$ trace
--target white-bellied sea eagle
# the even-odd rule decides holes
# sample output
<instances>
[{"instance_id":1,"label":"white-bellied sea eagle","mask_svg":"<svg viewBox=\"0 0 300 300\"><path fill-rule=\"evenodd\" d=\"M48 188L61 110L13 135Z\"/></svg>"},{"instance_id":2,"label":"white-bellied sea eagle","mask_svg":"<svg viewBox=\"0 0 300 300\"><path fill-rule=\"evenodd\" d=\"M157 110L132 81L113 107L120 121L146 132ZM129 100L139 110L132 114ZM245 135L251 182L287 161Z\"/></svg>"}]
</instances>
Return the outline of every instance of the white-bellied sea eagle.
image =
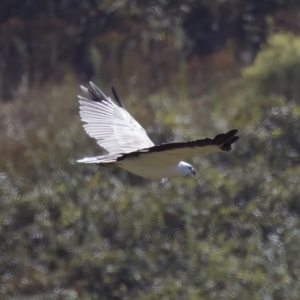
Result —
<instances>
[{"instance_id":1,"label":"white-bellied sea eagle","mask_svg":"<svg viewBox=\"0 0 300 300\"><path fill-rule=\"evenodd\" d=\"M94 84L90 81L93 91L81 86L82 91L90 98L79 96L81 120L87 124L82 125L89 136L96 139L98 144L109 152L108 154L90 158L84 158L77 161L81 163L94 163L100 166L116 166L143 177L155 179L169 178L191 174L195 175L196 173L193 167L182 160L197 155L204 155L216 152L224 151L228 151L232 149L231 145L238 140L237 130L231 130L226 133L220 134L211 139L207 138L193 141L169 143L155 146L139 123L129 114L120 100L114 88L112 89L115 101L108 97Z\"/></svg>"}]
</instances>

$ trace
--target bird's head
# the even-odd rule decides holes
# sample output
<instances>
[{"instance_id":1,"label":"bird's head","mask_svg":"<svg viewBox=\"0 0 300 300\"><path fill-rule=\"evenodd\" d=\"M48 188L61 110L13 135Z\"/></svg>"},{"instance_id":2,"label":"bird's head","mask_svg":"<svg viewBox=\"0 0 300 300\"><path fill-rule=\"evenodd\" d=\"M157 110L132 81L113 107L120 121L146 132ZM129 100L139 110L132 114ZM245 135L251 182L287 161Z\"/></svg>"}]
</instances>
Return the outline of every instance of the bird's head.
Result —
<instances>
[{"instance_id":1,"label":"bird's head","mask_svg":"<svg viewBox=\"0 0 300 300\"><path fill-rule=\"evenodd\" d=\"M189 164L185 162L181 161L178 165L179 172L183 175L196 175L196 172L194 168Z\"/></svg>"}]
</instances>

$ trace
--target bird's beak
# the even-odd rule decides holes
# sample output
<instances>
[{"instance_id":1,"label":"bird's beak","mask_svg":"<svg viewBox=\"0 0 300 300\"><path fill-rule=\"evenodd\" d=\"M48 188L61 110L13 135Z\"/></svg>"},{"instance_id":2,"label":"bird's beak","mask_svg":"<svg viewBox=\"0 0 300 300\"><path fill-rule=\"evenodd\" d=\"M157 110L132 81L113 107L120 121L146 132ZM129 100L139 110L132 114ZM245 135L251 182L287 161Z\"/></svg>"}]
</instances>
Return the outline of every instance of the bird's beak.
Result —
<instances>
[{"instance_id":1,"label":"bird's beak","mask_svg":"<svg viewBox=\"0 0 300 300\"><path fill-rule=\"evenodd\" d=\"M196 173L196 172L193 168L192 173L195 177Z\"/></svg>"}]
</instances>

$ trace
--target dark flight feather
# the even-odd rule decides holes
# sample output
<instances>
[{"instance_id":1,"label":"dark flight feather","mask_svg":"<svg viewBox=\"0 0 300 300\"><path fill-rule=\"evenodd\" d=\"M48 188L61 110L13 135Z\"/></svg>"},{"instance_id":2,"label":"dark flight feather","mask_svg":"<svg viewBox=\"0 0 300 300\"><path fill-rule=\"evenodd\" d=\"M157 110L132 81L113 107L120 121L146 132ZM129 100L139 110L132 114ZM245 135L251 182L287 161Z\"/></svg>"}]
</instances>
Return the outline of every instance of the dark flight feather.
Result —
<instances>
[{"instance_id":1,"label":"dark flight feather","mask_svg":"<svg viewBox=\"0 0 300 300\"><path fill-rule=\"evenodd\" d=\"M234 129L224 134L220 134L216 136L213 139L207 138L199 140L184 142L180 142L170 143L154 146L147 148L128 153L124 154L116 159L119 161L131 156L137 156L141 154L146 154L150 153L167 151L176 149L185 148L205 147L208 146L217 146L223 151L230 151L232 148L232 144L237 141L239 137L234 135L239 131Z\"/></svg>"}]
</instances>

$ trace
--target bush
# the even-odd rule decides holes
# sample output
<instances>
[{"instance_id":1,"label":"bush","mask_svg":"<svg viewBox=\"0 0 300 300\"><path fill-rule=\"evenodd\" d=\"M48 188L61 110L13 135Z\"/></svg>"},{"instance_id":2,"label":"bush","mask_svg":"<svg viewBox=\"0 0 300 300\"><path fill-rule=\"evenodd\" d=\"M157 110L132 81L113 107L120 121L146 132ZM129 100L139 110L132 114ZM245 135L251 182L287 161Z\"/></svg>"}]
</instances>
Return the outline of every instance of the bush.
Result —
<instances>
[{"instance_id":1,"label":"bush","mask_svg":"<svg viewBox=\"0 0 300 300\"><path fill-rule=\"evenodd\" d=\"M279 33L270 37L267 43L259 53L253 65L245 69L243 73L244 78L249 82L257 93L265 95L274 94L280 94L286 97L290 101L295 101L299 102L300 90L299 80L300 76L300 38L290 34Z\"/></svg>"},{"instance_id":2,"label":"bush","mask_svg":"<svg viewBox=\"0 0 300 300\"><path fill-rule=\"evenodd\" d=\"M176 178L164 183L139 178L124 171L77 164L76 158L100 153L96 143L85 134L78 117L78 103L74 96L80 91L72 84L48 88L28 95L20 95L16 102L3 105L1 111L1 136L0 161L1 165L0 184L0 269L1 279L0 292L3 299L202 299L241 299L296 299L300 296L299 232L300 222L299 190L300 108L297 102L277 93L275 88L270 96L260 88L259 82L271 65L270 60L262 59L271 48L259 54L254 66L244 70L244 79L226 90L215 85L212 92L205 98L169 100L166 91L150 95L148 102L129 105L127 98L123 100L129 111L136 115L147 108L148 113L155 121L141 120L143 124L151 123L150 131L160 143L171 136L186 140L210 136L235 127L239 129L241 138L232 152L194 158L192 162L198 173L197 177ZM275 71L285 74L287 64L281 63ZM290 40L291 36L276 35L272 40ZM284 45L284 51L290 53L296 42ZM284 81L287 91L288 81Z\"/></svg>"}]
</instances>

